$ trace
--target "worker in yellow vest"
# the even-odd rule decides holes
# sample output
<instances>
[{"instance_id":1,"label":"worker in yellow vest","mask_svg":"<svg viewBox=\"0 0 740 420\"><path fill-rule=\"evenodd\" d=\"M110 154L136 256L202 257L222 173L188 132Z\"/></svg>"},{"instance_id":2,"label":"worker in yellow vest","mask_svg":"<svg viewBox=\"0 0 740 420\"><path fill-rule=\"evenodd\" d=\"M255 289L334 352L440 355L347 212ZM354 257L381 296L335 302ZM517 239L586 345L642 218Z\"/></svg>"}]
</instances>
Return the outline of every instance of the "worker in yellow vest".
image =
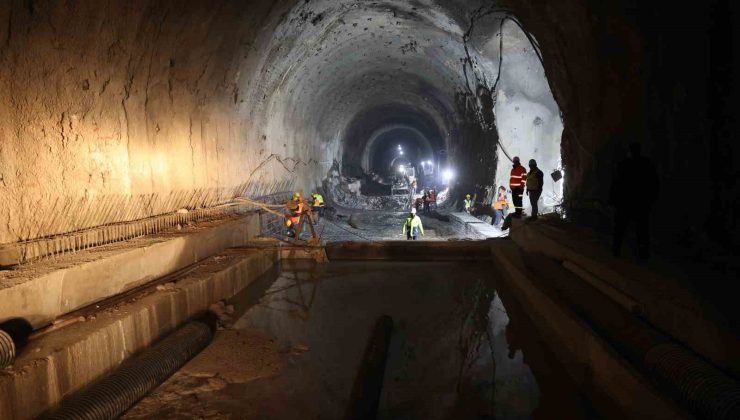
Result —
<instances>
[{"instance_id":1,"label":"worker in yellow vest","mask_svg":"<svg viewBox=\"0 0 740 420\"><path fill-rule=\"evenodd\" d=\"M473 203L470 194L467 194L465 199L464 202L464 211L469 214L472 212Z\"/></svg>"},{"instance_id":2,"label":"worker in yellow vest","mask_svg":"<svg viewBox=\"0 0 740 420\"><path fill-rule=\"evenodd\" d=\"M325 202L323 196L316 192L314 192L310 195L313 199L313 203L312 208L313 212L317 215L316 220L317 222L320 217L323 217L323 211L325 207Z\"/></svg>"},{"instance_id":3,"label":"worker in yellow vest","mask_svg":"<svg viewBox=\"0 0 740 420\"><path fill-rule=\"evenodd\" d=\"M424 231L421 219L416 213L416 209L412 208L410 213L407 217L404 222L402 234L404 234L407 236L407 240L416 240L419 234L424 235Z\"/></svg>"}]
</instances>

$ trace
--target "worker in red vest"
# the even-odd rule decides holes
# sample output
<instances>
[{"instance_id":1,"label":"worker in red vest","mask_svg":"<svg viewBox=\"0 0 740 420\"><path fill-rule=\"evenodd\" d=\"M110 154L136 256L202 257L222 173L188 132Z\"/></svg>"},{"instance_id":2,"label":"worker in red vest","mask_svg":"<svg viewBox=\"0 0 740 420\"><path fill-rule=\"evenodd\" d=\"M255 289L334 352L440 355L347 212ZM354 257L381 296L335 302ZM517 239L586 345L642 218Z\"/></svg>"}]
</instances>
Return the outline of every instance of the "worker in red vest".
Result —
<instances>
[{"instance_id":1,"label":"worker in red vest","mask_svg":"<svg viewBox=\"0 0 740 420\"><path fill-rule=\"evenodd\" d=\"M520 164L520 160L518 156L513 157L513 167L510 174L510 187L512 195L512 199L515 207L515 213L512 217L521 218L523 207L523 195L527 177L527 170Z\"/></svg>"}]
</instances>

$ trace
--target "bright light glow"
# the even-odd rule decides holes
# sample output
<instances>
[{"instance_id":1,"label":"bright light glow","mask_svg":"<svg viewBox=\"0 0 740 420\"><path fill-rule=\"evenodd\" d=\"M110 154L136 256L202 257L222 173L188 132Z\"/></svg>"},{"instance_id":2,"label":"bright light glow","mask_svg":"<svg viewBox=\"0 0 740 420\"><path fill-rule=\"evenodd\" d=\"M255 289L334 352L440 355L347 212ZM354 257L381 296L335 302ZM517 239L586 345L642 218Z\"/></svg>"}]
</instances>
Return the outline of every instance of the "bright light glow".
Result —
<instances>
[{"instance_id":1,"label":"bright light glow","mask_svg":"<svg viewBox=\"0 0 740 420\"><path fill-rule=\"evenodd\" d=\"M454 177L454 172L450 169L447 169L442 172L443 180L445 183L449 183Z\"/></svg>"},{"instance_id":2,"label":"bright light glow","mask_svg":"<svg viewBox=\"0 0 740 420\"><path fill-rule=\"evenodd\" d=\"M432 165L432 161L430 160L426 162L428 165Z\"/></svg>"},{"instance_id":3,"label":"bright light glow","mask_svg":"<svg viewBox=\"0 0 740 420\"><path fill-rule=\"evenodd\" d=\"M400 165L398 169L399 172L403 174L406 173L406 167L405 169L404 165Z\"/></svg>"},{"instance_id":4,"label":"bright light glow","mask_svg":"<svg viewBox=\"0 0 740 420\"><path fill-rule=\"evenodd\" d=\"M403 155L403 151L398 152L401 154L399 155Z\"/></svg>"}]
</instances>

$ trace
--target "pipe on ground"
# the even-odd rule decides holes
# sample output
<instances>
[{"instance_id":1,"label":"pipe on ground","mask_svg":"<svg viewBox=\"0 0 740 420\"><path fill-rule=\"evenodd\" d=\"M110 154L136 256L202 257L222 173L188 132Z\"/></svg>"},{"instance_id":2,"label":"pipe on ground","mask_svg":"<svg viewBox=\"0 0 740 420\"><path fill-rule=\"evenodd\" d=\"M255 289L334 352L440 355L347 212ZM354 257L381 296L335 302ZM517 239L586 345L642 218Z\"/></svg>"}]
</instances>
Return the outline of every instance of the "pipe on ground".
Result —
<instances>
[{"instance_id":1,"label":"pipe on ground","mask_svg":"<svg viewBox=\"0 0 740 420\"><path fill-rule=\"evenodd\" d=\"M15 344L11 336L6 332L0 329L0 370L12 364L15 358L15 353L16 351Z\"/></svg>"},{"instance_id":2,"label":"pipe on ground","mask_svg":"<svg viewBox=\"0 0 740 420\"><path fill-rule=\"evenodd\" d=\"M77 394L64 400L56 411L52 412L48 418L56 420L104 420L117 418L140 399L165 380L208 345L213 337L215 323L204 321L191 321L165 338L157 344L121 365L115 372Z\"/></svg>"},{"instance_id":3,"label":"pipe on ground","mask_svg":"<svg viewBox=\"0 0 740 420\"><path fill-rule=\"evenodd\" d=\"M670 397L684 405L690 412L700 418L730 420L740 419L740 385L732 378L684 347L676 343L670 338L639 319L597 289L585 282L575 281L568 271L554 261L540 254L524 253L524 262L534 275L535 284L544 289L548 289L563 298L576 313L589 322L592 327L633 364L641 368L651 380L665 390Z\"/></svg>"},{"instance_id":4,"label":"pipe on ground","mask_svg":"<svg viewBox=\"0 0 740 420\"><path fill-rule=\"evenodd\" d=\"M393 327L393 321L391 317L383 314L377 321L365 349L364 355L354 383L345 420L371 420L376 418L383 384L387 355Z\"/></svg>"}]
</instances>

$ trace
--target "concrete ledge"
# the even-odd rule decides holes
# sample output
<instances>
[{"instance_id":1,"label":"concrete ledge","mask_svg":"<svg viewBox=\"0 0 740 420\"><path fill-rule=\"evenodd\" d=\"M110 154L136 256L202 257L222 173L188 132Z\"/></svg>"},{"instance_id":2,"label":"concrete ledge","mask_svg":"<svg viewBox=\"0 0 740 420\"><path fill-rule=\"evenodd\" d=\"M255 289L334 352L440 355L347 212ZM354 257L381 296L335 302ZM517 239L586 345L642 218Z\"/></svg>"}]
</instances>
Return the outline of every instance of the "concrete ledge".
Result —
<instances>
[{"instance_id":1,"label":"concrete ledge","mask_svg":"<svg viewBox=\"0 0 740 420\"><path fill-rule=\"evenodd\" d=\"M463 226L467 233L476 235L482 238L493 238L508 237L508 231L502 231L488 223L485 222L469 214L462 212L457 213L451 213L450 218L455 222Z\"/></svg>"},{"instance_id":2,"label":"concrete ledge","mask_svg":"<svg viewBox=\"0 0 740 420\"><path fill-rule=\"evenodd\" d=\"M538 327L539 332L579 386L591 394L595 405L599 406L601 410L611 410L609 417L620 418L673 419L688 418L689 416L673 403L660 397L648 382L606 342L568 308L558 303L536 286L531 279L533 274L529 272L514 244L499 243L492 247L492 253L497 266L504 275L503 279L522 306L528 308L528 315Z\"/></svg>"},{"instance_id":3,"label":"concrete ledge","mask_svg":"<svg viewBox=\"0 0 740 420\"><path fill-rule=\"evenodd\" d=\"M0 322L13 318L24 318L35 328L43 327L62 315L133 288L178 270L231 247L241 246L260 233L259 219L256 213L219 222L204 223L189 232L163 234L134 240L124 243L98 248L68 256L69 262L63 259L56 263L32 264L10 273L12 277L0 278Z\"/></svg>"},{"instance_id":4,"label":"concrete ledge","mask_svg":"<svg viewBox=\"0 0 740 420\"><path fill-rule=\"evenodd\" d=\"M642 318L657 329L672 337L735 377L740 377L740 340L727 329L722 327L722 323L711 315L711 308L704 307L679 284L678 280L663 277L657 273L614 258L606 251L583 240L571 237L568 232L538 223L533 224L515 220L511 236L515 243L528 251L539 252L560 262L572 262L586 271L640 304Z\"/></svg>"},{"instance_id":5,"label":"concrete ledge","mask_svg":"<svg viewBox=\"0 0 740 420\"><path fill-rule=\"evenodd\" d=\"M336 242L325 245L327 257L331 260L388 260L411 261L446 261L469 260L490 260L490 247L487 241L359 241L357 242Z\"/></svg>"},{"instance_id":6,"label":"concrete ledge","mask_svg":"<svg viewBox=\"0 0 740 420\"><path fill-rule=\"evenodd\" d=\"M183 279L142 298L101 312L92 320L75 324L30 342L11 368L0 371L0 420L31 419L56 405L66 395L76 391L114 369L125 359L144 348L214 303L231 297L272 268L278 260L277 252L265 250L231 250L209 259Z\"/></svg>"}]
</instances>

